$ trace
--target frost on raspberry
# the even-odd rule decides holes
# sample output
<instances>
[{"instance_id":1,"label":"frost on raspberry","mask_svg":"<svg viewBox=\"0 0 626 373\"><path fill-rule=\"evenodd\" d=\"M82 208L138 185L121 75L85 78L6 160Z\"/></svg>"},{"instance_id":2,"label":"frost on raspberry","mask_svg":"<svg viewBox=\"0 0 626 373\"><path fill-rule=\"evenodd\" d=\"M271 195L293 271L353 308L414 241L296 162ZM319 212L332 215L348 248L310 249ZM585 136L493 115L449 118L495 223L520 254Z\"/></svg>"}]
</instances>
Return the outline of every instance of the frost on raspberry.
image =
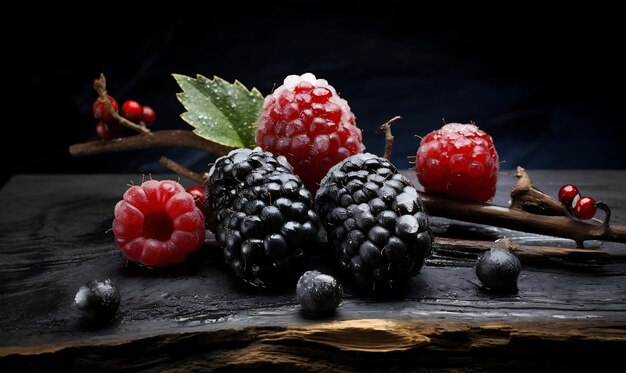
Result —
<instances>
[{"instance_id":1,"label":"frost on raspberry","mask_svg":"<svg viewBox=\"0 0 626 373\"><path fill-rule=\"evenodd\" d=\"M491 137L473 124L448 123L440 129L430 133L422 139L416 155L416 173L419 181L427 192L440 193L480 202L486 202L495 196L499 159Z\"/></svg>"},{"instance_id":2,"label":"frost on raspberry","mask_svg":"<svg viewBox=\"0 0 626 373\"><path fill-rule=\"evenodd\" d=\"M340 98L334 88L324 79L318 79L310 72L301 76L291 75L286 78L283 85L266 97L256 134L256 142L261 148L274 154L285 156L307 188L313 192L317 190L321 180L332 166L351 155L363 152L365 148L362 142L361 130L356 126L355 118L346 100Z\"/></svg>"},{"instance_id":3,"label":"frost on raspberry","mask_svg":"<svg viewBox=\"0 0 626 373\"><path fill-rule=\"evenodd\" d=\"M192 252L198 250L204 241L205 235L205 222L204 215L196 206L193 196L187 192L179 183L167 180L163 181L150 180L145 182L140 186L133 186L125 192L122 200L117 203L114 212L113 230L116 244L130 260L135 261L147 266L163 266L180 263Z\"/></svg>"}]
</instances>

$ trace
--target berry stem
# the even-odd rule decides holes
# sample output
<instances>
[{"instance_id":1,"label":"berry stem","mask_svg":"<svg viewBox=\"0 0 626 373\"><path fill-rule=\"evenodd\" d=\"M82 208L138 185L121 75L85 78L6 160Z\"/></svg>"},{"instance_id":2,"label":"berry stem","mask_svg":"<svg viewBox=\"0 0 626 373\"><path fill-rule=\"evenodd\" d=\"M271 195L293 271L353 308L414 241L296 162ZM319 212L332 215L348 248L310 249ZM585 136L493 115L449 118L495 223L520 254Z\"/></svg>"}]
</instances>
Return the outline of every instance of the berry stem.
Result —
<instances>
[{"instance_id":1,"label":"berry stem","mask_svg":"<svg viewBox=\"0 0 626 373\"><path fill-rule=\"evenodd\" d=\"M394 139L391 129L391 125L402 118L401 116L396 116L381 125L378 130L385 132L385 145L384 158L390 161L391 155L392 147Z\"/></svg>"},{"instance_id":2,"label":"berry stem","mask_svg":"<svg viewBox=\"0 0 626 373\"><path fill-rule=\"evenodd\" d=\"M185 167L171 159L162 155L159 160L159 164L164 167L172 171L181 176L194 181L199 184L203 184L207 181L207 176L195 172Z\"/></svg>"},{"instance_id":3,"label":"berry stem","mask_svg":"<svg viewBox=\"0 0 626 373\"><path fill-rule=\"evenodd\" d=\"M606 203L599 201L595 202L595 206L599 209L603 210L605 214L605 218L603 222L602 221L602 225L608 228L611 216L611 211L609 207Z\"/></svg>"},{"instance_id":4,"label":"berry stem","mask_svg":"<svg viewBox=\"0 0 626 373\"><path fill-rule=\"evenodd\" d=\"M100 101L103 103L114 119L117 123L140 133L151 133L151 131L144 126L133 122L121 116L113 107L109 101L107 92L106 87L106 80L105 75L101 73L99 78L94 80L93 86L94 90L98 93Z\"/></svg>"},{"instance_id":5,"label":"berry stem","mask_svg":"<svg viewBox=\"0 0 626 373\"><path fill-rule=\"evenodd\" d=\"M522 210L533 213L543 215L573 216L571 214L563 204L549 195L534 187L530 177L522 167L518 167L515 174L518 179L518 181L511 191L511 203L510 208Z\"/></svg>"},{"instance_id":6,"label":"berry stem","mask_svg":"<svg viewBox=\"0 0 626 373\"><path fill-rule=\"evenodd\" d=\"M107 140L98 140L71 145L69 148L70 155L77 157L116 152L159 147L185 147L195 149L202 150L215 155L221 155L225 154L233 148L225 146L202 138L190 131L184 130L162 130L149 133L144 133L132 136Z\"/></svg>"}]
</instances>

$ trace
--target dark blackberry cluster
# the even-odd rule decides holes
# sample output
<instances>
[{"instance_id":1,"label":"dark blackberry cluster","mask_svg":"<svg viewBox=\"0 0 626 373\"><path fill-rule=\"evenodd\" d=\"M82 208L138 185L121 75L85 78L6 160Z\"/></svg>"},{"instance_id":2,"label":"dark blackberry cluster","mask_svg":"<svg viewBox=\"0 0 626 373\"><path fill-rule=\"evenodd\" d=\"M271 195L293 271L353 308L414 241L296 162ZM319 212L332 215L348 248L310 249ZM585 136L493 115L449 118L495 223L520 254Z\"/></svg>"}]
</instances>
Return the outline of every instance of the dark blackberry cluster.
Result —
<instances>
[{"instance_id":1,"label":"dark blackberry cluster","mask_svg":"<svg viewBox=\"0 0 626 373\"><path fill-rule=\"evenodd\" d=\"M270 153L257 148L255 150L245 149L237 149L218 159L209 172L207 187L207 208L213 216L210 228L214 231L223 251L223 255L226 262L241 279L255 286L266 287L274 285L287 278L296 280L302 271L306 251L318 245L318 231L320 227L320 221L313 207L313 199L311 194L303 185L299 177L293 174L291 167L284 157L280 156L276 158Z\"/></svg>"},{"instance_id":2,"label":"dark blackberry cluster","mask_svg":"<svg viewBox=\"0 0 626 373\"><path fill-rule=\"evenodd\" d=\"M323 179L316 196L316 202L320 216L328 233L329 240L337 251L341 267L362 290L376 290L380 288L390 288L404 283L419 272L426 257L430 254L433 237L426 211L413 186L389 161L369 153L352 156L335 165Z\"/></svg>"}]
</instances>

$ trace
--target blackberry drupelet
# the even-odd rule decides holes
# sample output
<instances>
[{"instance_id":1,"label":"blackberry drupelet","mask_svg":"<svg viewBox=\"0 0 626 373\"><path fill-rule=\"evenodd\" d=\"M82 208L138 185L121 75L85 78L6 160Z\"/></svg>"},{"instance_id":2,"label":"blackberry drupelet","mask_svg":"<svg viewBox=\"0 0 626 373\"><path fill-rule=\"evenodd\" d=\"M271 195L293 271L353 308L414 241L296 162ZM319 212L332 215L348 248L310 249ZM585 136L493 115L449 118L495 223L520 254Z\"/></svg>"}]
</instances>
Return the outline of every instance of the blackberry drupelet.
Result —
<instances>
[{"instance_id":1,"label":"blackberry drupelet","mask_svg":"<svg viewBox=\"0 0 626 373\"><path fill-rule=\"evenodd\" d=\"M322 181L316 196L316 202L320 216L328 233L328 237L338 255L341 268L348 273L361 290L373 290L391 288L404 283L419 272L426 257L430 254L433 237L426 211L413 186L388 160L368 153L352 155L333 167Z\"/></svg>"},{"instance_id":2,"label":"blackberry drupelet","mask_svg":"<svg viewBox=\"0 0 626 373\"><path fill-rule=\"evenodd\" d=\"M319 218L313 207L313 199L311 194L303 185L299 177L293 174L291 167L284 157L280 156L276 158L270 153L257 148L253 150L247 149L237 149L218 159L209 172L207 187L207 215L211 214L210 227L215 233L223 251L223 256L226 262L240 278L254 286L269 287L291 279L296 280L302 272L306 251L318 245Z\"/></svg>"}]
</instances>

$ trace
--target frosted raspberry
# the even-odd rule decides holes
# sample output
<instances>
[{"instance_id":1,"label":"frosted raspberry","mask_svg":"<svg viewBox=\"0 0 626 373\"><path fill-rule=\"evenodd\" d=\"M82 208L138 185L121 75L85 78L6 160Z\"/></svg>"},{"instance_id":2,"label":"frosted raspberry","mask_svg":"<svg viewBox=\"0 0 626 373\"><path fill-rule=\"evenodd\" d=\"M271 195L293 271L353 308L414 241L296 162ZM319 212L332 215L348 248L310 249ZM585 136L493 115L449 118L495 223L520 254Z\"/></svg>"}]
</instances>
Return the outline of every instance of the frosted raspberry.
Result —
<instances>
[{"instance_id":1,"label":"frosted raspberry","mask_svg":"<svg viewBox=\"0 0 626 373\"><path fill-rule=\"evenodd\" d=\"M351 155L362 152L365 148L362 143L361 130L355 125L355 118L346 100L340 98L334 88L324 79L318 79L311 73L300 75L291 75L285 78L283 85L266 97L256 134L256 143L262 148L276 155L285 156L305 185L312 192L318 189L320 181L326 174L330 167Z\"/></svg>"},{"instance_id":2,"label":"frosted raspberry","mask_svg":"<svg viewBox=\"0 0 626 373\"><path fill-rule=\"evenodd\" d=\"M163 266L182 262L188 254L199 249L205 239L205 222L203 214L196 206L193 196L187 192L179 183L167 180L163 181L150 180L145 182L140 186L133 186L125 192L122 200L117 203L114 212L113 230L116 244L130 260L149 266Z\"/></svg>"},{"instance_id":3,"label":"frosted raspberry","mask_svg":"<svg viewBox=\"0 0 626 373\"><path fill-rule=\"evenodd\" d=\"M491 137L486 133L473 124L450 123L445 125L440 129L432 132L423 138L417 152L416 159L416 173L419 180L426 192L441 193L480 202L489 201L495 194L499 159Z\"/></svg>"}]
</instances>

